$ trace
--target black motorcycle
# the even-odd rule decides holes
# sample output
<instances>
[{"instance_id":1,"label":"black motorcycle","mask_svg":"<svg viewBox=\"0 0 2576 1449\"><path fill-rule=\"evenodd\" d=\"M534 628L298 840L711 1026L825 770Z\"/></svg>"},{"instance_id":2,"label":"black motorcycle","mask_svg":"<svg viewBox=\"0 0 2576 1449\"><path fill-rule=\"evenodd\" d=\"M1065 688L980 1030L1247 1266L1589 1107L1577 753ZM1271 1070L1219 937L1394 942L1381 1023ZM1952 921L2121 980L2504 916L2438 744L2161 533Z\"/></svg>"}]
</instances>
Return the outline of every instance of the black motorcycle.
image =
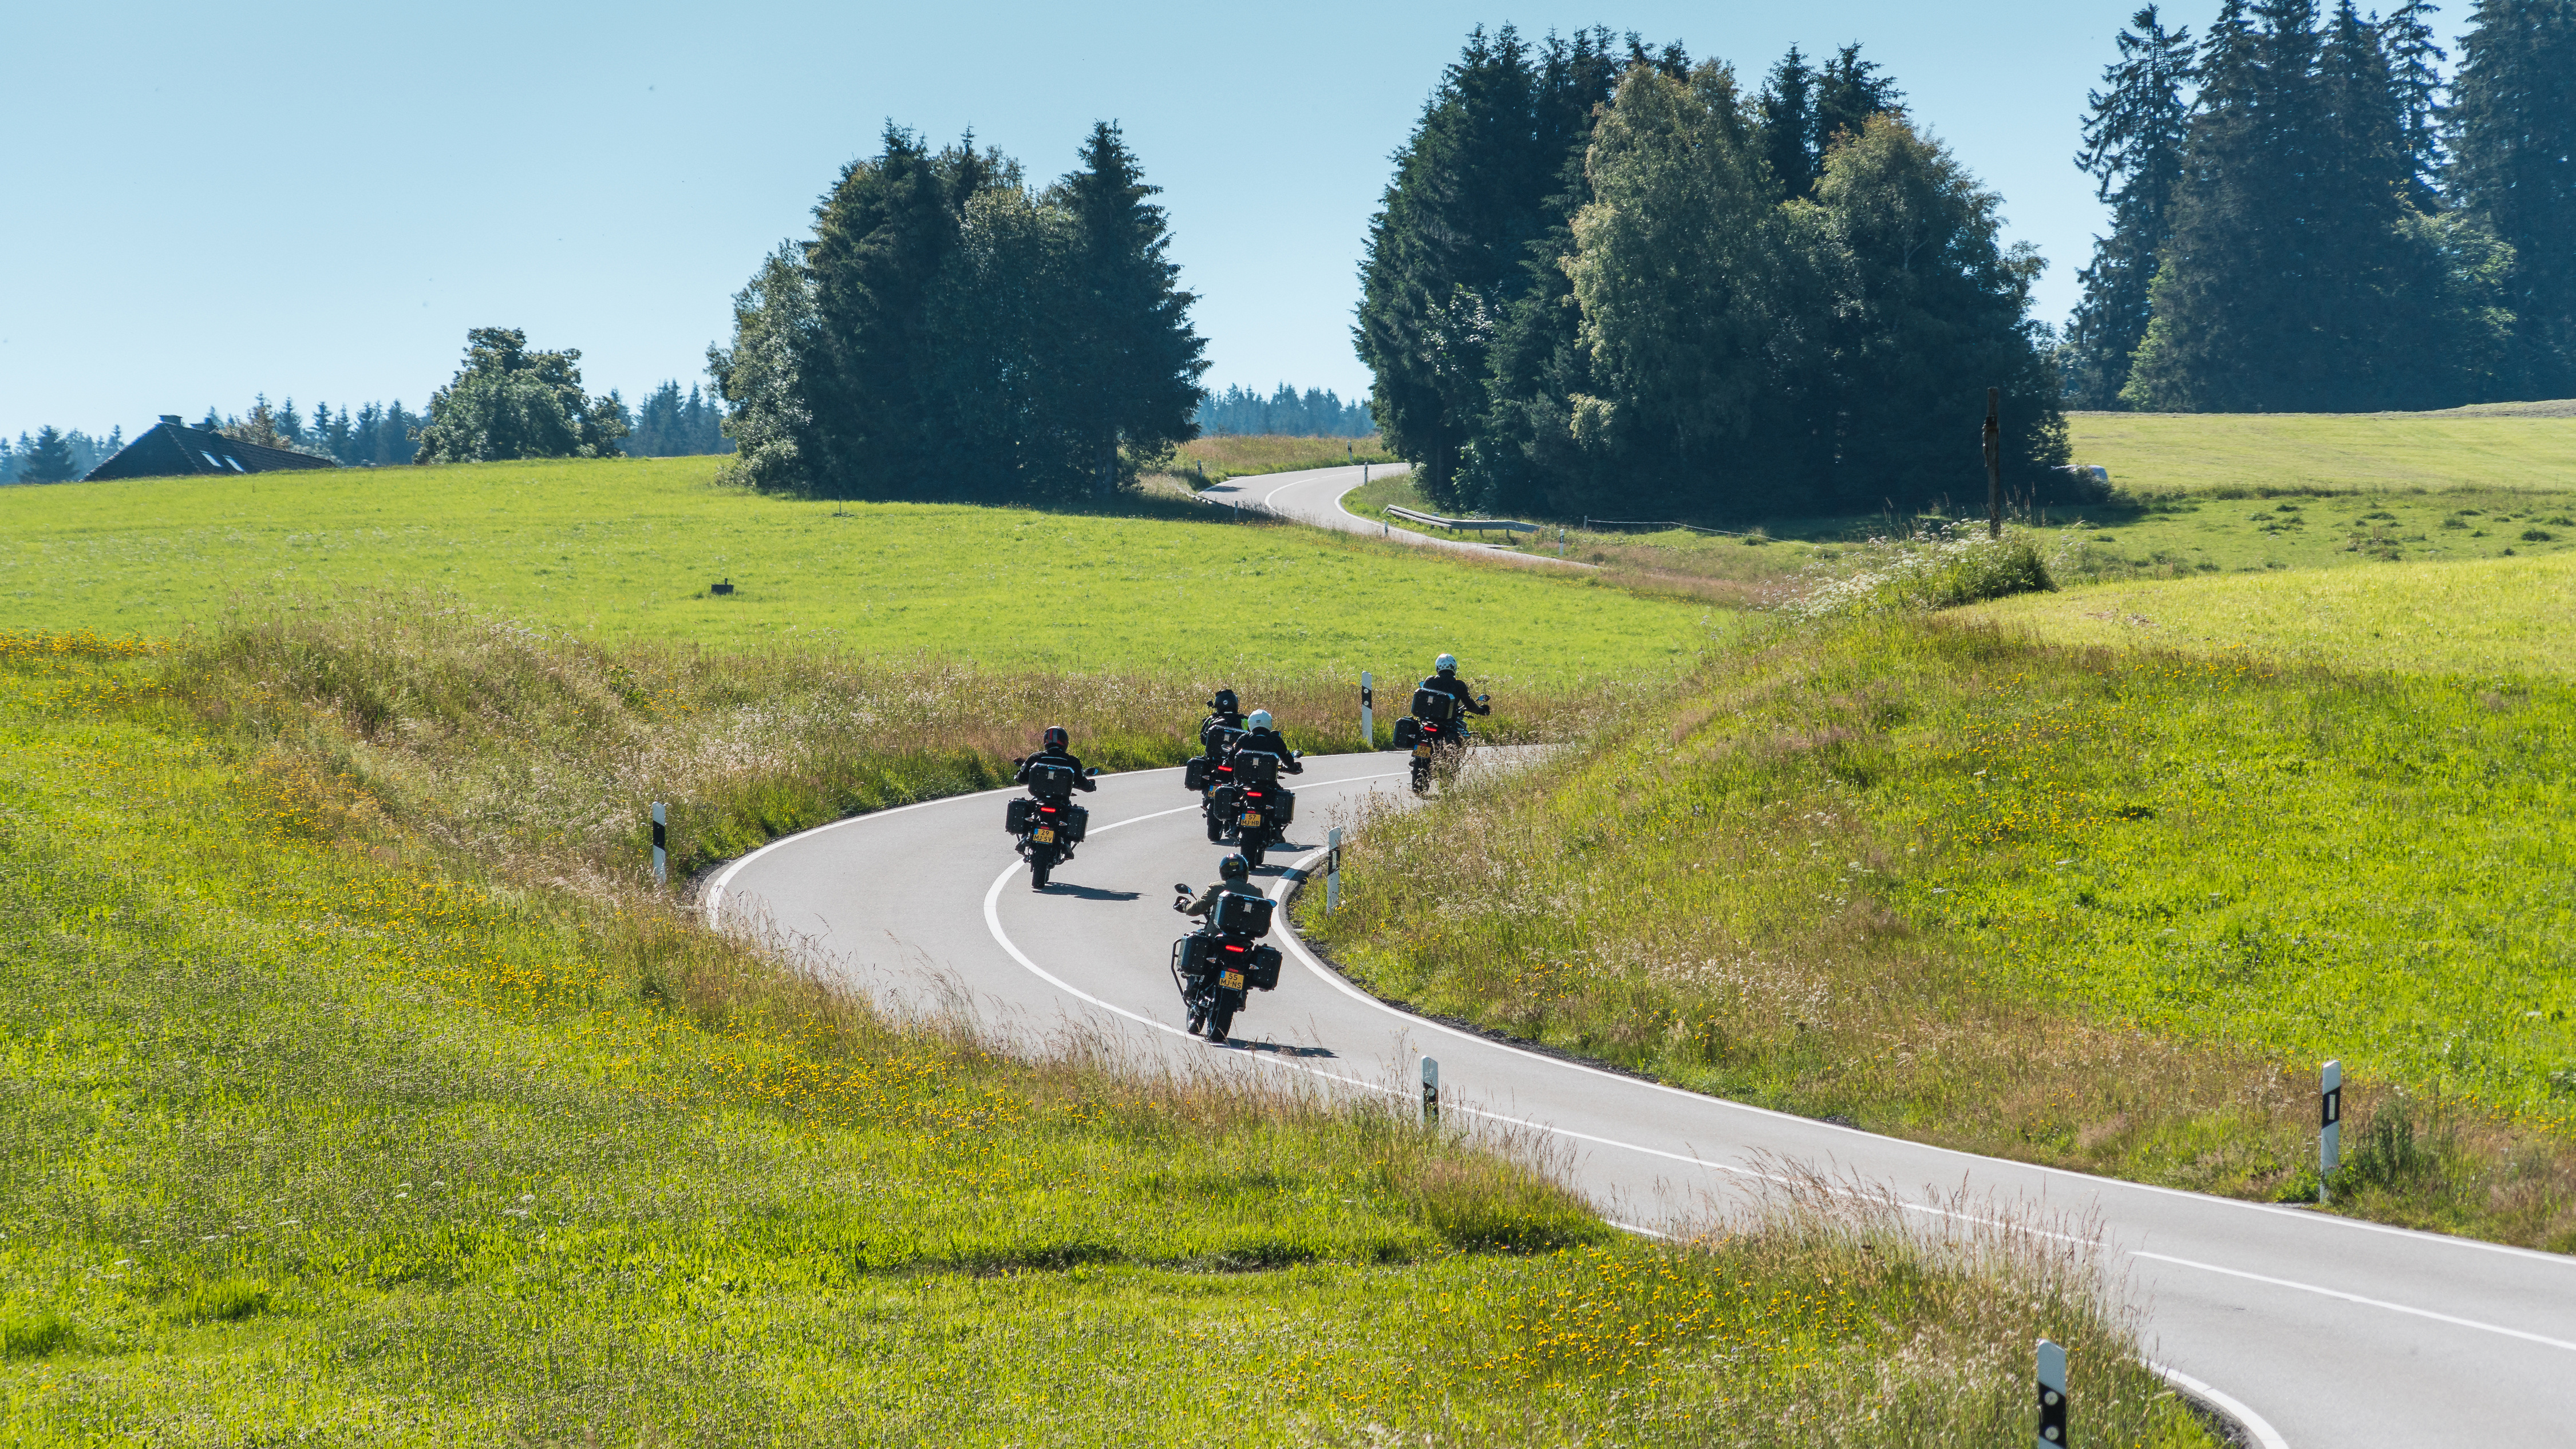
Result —
<instances>
[{"instance_id":1,"label":"black motorcycle","mask_svg":"<svg viewBox=\"0 0 2576 1449\"><path fill-rule=\"evenodd\" d=\"M1174 943L1170 968L1186 1009L1189 1032L1219 1044L1227 1040L1235 1014L1247 1003L1249 991L1275 989L1283 956L1276 948L1259 942L1269 931L1276 903L1266 897L1228 892L1217 896L1206 926ZM1174 886L1182 898L1174 902L1174 910L1183 910L1192 891L1186 884Z\"/></svg>"},{"instance_id":2,"label":"black motorcycle","mask_svg":"<svg viewBox=\"0 0 2576 1449\"><path fill-rule=\"evenodd\" d=\"M1405 716L1395 724L1395 745L1410 752L1411 789L1417 794L1426 792L1436 771L1445 776L1453 776L1463 763L1475 737L1453 707L1450 718ZM1416 709L1426 713L1424 695L1432 692L1422 691L1416 693ZM1489 695L1478 695L1478 704L1489 703ZM1433 694L1432 698L1453 704L1446 696Z\"/></svg>"},{"instance_id":3,"label":"black motorcycle","mask_svg":"<svg viewBox=\"0 0 2576 1449\"><path fill-rule=\"evenodd\" d=\"M1051 765L1034 767L1026 784L1029 795L1007 802L1006 831L1017 838L1017 851L1029 864L1033 891L1046 889L1052 869L1071 858L1087 832L1088 810L1071 802L1077 776L1070 767ZM1082 777L1097 776L1097 768L1082 771Z\"/></svg>"},{"instance_id":4,"label":"black motorcycle","mask_svg":"<svg viewBox=\"0 0 2576 1449\"><path fill-rule=\"evenodd\" d=\"M1284 843L1286 826L1294 821L1295 795L1277 782L1281 758L1265 751L1237 751L1230 757L1231 773L1224 804L1239 850L1256 870L1262 865L1266 851Z\"/></svg>"},{"instance_id":5,"label":"black motorcycle","mask_svg":"<svg viewBox=\"0 0 2576 1449\"><path fill-rule=\"evenodd\" d=\"M1241 729L1212 724L1202 730L1203 756L1187 761L1184 768L1184 787L1201 795L1208 841L1217 844L1233 840L1236 833L1233 748L1246 732Z\"/></svg>"}]
</instances>

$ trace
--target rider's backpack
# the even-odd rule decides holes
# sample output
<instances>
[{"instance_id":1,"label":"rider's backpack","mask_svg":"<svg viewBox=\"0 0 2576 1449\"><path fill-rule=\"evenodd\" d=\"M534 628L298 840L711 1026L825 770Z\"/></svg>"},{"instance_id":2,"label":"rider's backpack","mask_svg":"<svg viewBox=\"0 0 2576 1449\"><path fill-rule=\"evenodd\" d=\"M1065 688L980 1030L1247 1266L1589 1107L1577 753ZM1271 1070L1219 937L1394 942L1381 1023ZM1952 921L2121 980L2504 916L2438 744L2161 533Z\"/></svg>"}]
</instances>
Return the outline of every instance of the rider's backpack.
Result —
<instances>
[{"instance_id":1,"label":"rider's backpack","mask_svg":"<svg viewBox=\"0 0 2576 1449\"><path fill-rule=\"evenodd\" d=\"M1421 719L1437 722L1445 722L1451 718L1457 703L1454 697L1443 691L1426 686L1416 688L1411 701L1411 713Z\"/></svg>"},{"instance_id":2,"label":"rider's backpack","mask_svg":"<svg viewBox=\"0 0 2576 1449\"><path fill-rule=\"evenodd\" d=\"M1254 938L1266 935L1270 928L1275 903L1267 897L1226 892L1218 896L1209 918L1212 930Z\"/></svg>"},{"instance_id":3,"label":"rider's backpack","mask_svg":"<svg viewBox=\"0 0 2576 1449\"><path fill-rule=\"evenodd\" d=\"M1417 746L1421 741L1420 721L1411 715L1398 719L1394 727L1394 746L1399 749L1409 750Z\"/></svg>"}]
</instances>

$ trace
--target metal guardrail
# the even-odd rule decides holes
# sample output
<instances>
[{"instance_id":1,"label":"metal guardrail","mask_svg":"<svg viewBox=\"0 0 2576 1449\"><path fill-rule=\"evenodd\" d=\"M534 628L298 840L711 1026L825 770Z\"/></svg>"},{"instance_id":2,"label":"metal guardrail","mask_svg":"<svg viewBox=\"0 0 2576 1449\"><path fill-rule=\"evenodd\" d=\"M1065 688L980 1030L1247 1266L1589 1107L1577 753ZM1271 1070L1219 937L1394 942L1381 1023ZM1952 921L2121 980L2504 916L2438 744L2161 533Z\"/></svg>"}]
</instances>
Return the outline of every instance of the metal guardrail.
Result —
<instances>
[{"instance_id":1,"label":"metal guardrail","mask_svg":"<svg viewBox=\"0 0 2576 1449\"><path fill-rule=\"evenodd\" d=\"M1539 526L1518 520L1498 519L1465 519L1442 517L1389 504L1383 511L1390 516L1410 522L1457 531L1482 531L1501 530L1534 534L1540 531Z\"/></svg>"},{"instance_id":2,"label":"metal guardrail","mask_svg":"<svg viewBox=\"0 0 2576 1449\"><path fill-rule=\"evenodd\" d=\"M1745 533L1701 527L1674 520L1621 520L1586 517L1583 521L1584 531L1594 531L1596 527L1640 527L1666 529L1681 529L1697 533L1719 536L1746 537Z\"/></svg>"}]
</instances>

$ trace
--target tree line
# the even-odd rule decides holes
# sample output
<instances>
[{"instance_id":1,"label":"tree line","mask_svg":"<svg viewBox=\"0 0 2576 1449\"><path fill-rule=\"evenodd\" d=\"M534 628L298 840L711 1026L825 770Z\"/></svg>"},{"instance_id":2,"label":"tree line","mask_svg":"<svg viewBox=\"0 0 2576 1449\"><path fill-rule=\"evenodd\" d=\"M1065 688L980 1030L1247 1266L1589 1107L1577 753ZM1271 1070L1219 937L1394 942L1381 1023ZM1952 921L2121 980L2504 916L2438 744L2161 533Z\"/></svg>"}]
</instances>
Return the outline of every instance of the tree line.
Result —
<instances>
[{"instance_id":1,"label":"tree line","mask_svg":"<svg viewBox=\"0 0 2576 1449\"><path fill-rule=\"evenodd\" d=\"M1282 382L1266 397L1251 389L1231 385L1222 393L1206 392L1194 415L1199 432L1208 435L1283 435L1325 437L1364 437L1374 431L1374 422L1364 401L1345 402L1332 389L1309 389L1301 393Z\"/></svg>"},{"instance_id":2,"label":"tree line","mask_svg":"<svg viewBox=\"0 0 2576 1449\"><path fill-rule=\"evenodd\" d=\"M14 442L0 436L0 484L62 482L80 477L125 446L120 426L103 438L94 438L77 429L67 432L47 424L32 435L22 431Z\"/></svg>"},{"instance_id":3,"label":"tree line","mask_svg":"<svg viewBox=\"0 0 2576 1449\"><path fill-rule=\"evenodd\" d=\"M1853 44L1816 63L1794 48L1748 93L1728 66L1598 29L1530 44L1510 28L1474 32L1425 105L1370 227L1354 340L1374 375L1371 408L1390 445L1416 463L1416 486L1442 507L1729 517L1868 509L1983 491L1978 435L1988 386L2004 391L2006 479L2020 494L2067 486L2065 433L2044 329L2027 316L2038 256L1999 243L1998 197L1908 119L1900 88Z\"/></svg>"},{"instance_id":4,"label":"tree line","mask_svg":"<svg viewBox=\"0 0 2576 1449\"><path fill-rule=\"evenodd\" d=\"M816 209L812 238L782 243L736 298L733 339L709 350L709 369L727 406L726 431L740 447L736 476L755 487L837 497L998 498L1080 497L1110 491L1193 434L1204 345L1188 321L1193 295L1178 288L1165 215L1116 126L1100 122L1080 146L1078 167L1044 189L1029 184L1019 163L967 139L935 152L914 133L888 123L876 155L850 163Z\"/></svg>"},{"instance_id":5,"label":"tree line","mask_svg":"<svg viewBox=\"0 0 2576 1449\"><path fill-rule=\"evenodd\" d=\"M2424 409L2477 401L2576 395L2576 0L2477 0L2447 85L2424 0L2406 0L2384 18L2365 18L2346 0L2322 17L2314 0L2227 0L2204 37L2165 25L2156 5L2137 10L2087 108L2078 160L2112 210L2110 233L2097 241L2060 354L2071 406L2179 411Z\"/></svg>"}]
</instances>

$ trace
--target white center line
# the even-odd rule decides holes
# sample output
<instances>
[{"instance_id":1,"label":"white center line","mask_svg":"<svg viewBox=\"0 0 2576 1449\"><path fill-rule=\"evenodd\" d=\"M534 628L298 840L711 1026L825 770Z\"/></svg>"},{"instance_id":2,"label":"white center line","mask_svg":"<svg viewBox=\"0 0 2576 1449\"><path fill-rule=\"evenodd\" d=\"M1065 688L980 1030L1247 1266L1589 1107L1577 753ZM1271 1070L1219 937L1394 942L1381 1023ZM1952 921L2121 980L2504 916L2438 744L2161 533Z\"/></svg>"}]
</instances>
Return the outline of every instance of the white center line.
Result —
<instances>
[{"instance_id":1,"label":"white center line","mask_svg":"<svg viewBox=\"0 0 2576 1449\"><path fill-rule=\"evenodd\" d=\"M2133 1251L2130 1256L2157 1261L2285 1288L2518 1339L2576 1353L2576 1343L2421 1308L2353 1294L2314 1285L2146 1251Z\"/></svg>"}]
</instances>

